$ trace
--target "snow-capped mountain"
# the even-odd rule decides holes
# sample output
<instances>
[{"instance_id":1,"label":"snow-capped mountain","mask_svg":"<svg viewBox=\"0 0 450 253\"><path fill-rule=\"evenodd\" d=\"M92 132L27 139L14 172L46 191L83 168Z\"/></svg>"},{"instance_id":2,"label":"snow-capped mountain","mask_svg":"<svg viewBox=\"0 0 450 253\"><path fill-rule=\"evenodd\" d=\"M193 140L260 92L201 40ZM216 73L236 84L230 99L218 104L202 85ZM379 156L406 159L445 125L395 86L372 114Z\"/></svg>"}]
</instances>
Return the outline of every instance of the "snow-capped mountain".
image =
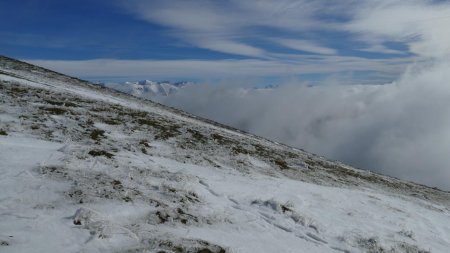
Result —
<instances>
[{"instance_id":1,"label":"snow-capped mountain","mask_svg":"<svg viewBox=\"0 0 450 253\"><path fill-rule=\"evenodd\" d=\"M194 87L195 83L190 81L170 82L166 81L160 82L148 80L143 80L136 82L110 83L102 83L99 85L106 87L137 97L148 99L154 99L160 97L165 97L176 94L183 91ZM274 90L278 88L278 85L265 85L267 86L248 88L243 88L239 89L240 94L245 94L249 92L269 92Z\"/></svg>"},{"instance_id":2,"label":"snow-capped mountain","mask_svg":"<svg viewBox=\"0 0 450 253\"><path fill-rule=\"evenodd\" d=\"M147 80L135 82L113 83L107 83L103 84L103 86L117 90L135 96L145 98L152 98L158 96L168 96L177 93L181 89L193 84L192 82L178 82L174 83L168 82L159 82Z\"/></svg>"},{"instance_id":3,"label":"snow-capped mountain","mask_svg":"<svg viewBox=\"0 0 450 253\"><path fill-rule=\"evenodd\" d=\"M450 193L358 169L252 135L170 108L35 66L0 56L0 252L171 252L194 253L257 252L430 252L447 253L450 248Z\"/></svg>"}]
</instances>

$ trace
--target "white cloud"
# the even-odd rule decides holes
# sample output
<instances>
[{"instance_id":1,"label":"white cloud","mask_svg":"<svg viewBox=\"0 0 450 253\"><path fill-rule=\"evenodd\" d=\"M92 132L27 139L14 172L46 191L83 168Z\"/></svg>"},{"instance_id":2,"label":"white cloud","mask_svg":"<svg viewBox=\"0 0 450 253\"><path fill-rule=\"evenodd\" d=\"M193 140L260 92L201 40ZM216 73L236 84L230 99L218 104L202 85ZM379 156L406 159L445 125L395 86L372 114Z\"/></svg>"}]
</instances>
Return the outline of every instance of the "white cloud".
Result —
<instances>
[{"instance_id":1,"label":"white cloud","mask_svg":"<svg viewBox=\"0 0 450 253\"><path fill-rule=\"evenodd\" d=\"M387 48L386 46L379 44L375 44L366 48L360 49L358 50L361 51L377 53L392 54L405 54L405 52L398 50Z\"/></svg>"},{"instance_id":2,"label":"white cloud","mask_svg":"<svg viewBox=\"0 0 450 253\"><path fill-rule=\"evenodd\" d=\"M441 1L417 0L406 1L394 0L371 1L367 0L318 1L296 0L266 1L195 1L190 0L178 1L140 1L132 0L123 2L127 10L142 19L168 27L173 35L198 47L229 53L255 57L270 57L270 50L260 48L254 44L255 40L268 39L275 39L270 32L264 32L264 29L273 29L292 38L294 40L278 40L282 45L298 50L322 54L335 54L334 49L319 46L321 41L304 40L302 36L305 32L320 32L325 34L329 31L336 32L351 32L346 35L349 41L358 39L367 43L367 47L362 47L363 51L391 54L401 54L400 50L385 47L384 42L395 42L406 43L412 53L422 56L438 57L443 52L450 53L450 35L442 31L442 27L450 27L450 3ZM353 49L350 42L346 49L361 50L361 45Z\"/></svg>"},{"instance_id":3,"label":"white cloud","mask_svg":"<svg viewBox=\"0 0 450 253\"><path fill-rule=\"evenodd\" d=\"M373 41L395 41L407 43L411 52L420 56L441 58L450 56L450 34L442 29L450 26L450 3L446 2L442 2L422 1L417 0L413 1L372 1L368 2L361 8L355 9L355 13L350 21L344 27L350 31L359 33L361 39L370 43Z\"/></svg>"},{"instance_id":4,"label":"white cloud","mask_svg":"<svg viewBox=\"0 0 450 253\"><path fill-rule=\"evenodd\" d=\"M184 1L124 1L124 5L130 12L147 21L160 24L171 29L171 34L198 47L234 54L256 57L269 57L263 49L242 41L250 39L262 39L264 35L258 35L257 28L271 28L293 32L311 30L320 27L327 30L334 24L326 24L313 16L318 12L325 13L329 8L321 1L291 0L273 1L240 1L234 0L225 2L219 1L196 1L186 0Z\"/></svg>"},{"instance_id":5,"label":"white cloud","mask_svg":"<svg viewBox=\"0 0 450 253\"><path fill-rule=\"evenodd\" d=\"M314 53L318 54L333 55L338 53L335 49L324 47L313 42L305 40L291 39L284 39L278 38L272 40L282 45L289 48L302 51Z\"/></svg>"},{"instance_id":6,"label":"white cloud","mask_svg":"<svg viewBox=\"0 0 450 253\"><path fill-rule=\"evenodd\" d=\"M185 89L174 96L163 98L160 102L227 124L264 137L301 148L366 169L370 169L385 174L450 190L449 148L450 138L450 117L450 87L447 82L450 78L450 62L442 62L429 65L413 65L398 81L384 85L338 85L325 83L319 86L309 87L300 82L288 82L274 90L248 90L243 93L240 85L234 86L227 82L217 85L200 85Z\"/></svg>"},{"instance_id":7,"label":"white cloud","mask_svg":"<svg viewBox=\"0 0 450 253\"><path fill-rule=\"evenodd\" d=\"M197 44L204 48L216 51L221 52L240 55L258 57L263 58L267 58L265 51L261 49L242 43L232 41L224 40L218 40L202 39Z\"/></svg>"}]
</instances>

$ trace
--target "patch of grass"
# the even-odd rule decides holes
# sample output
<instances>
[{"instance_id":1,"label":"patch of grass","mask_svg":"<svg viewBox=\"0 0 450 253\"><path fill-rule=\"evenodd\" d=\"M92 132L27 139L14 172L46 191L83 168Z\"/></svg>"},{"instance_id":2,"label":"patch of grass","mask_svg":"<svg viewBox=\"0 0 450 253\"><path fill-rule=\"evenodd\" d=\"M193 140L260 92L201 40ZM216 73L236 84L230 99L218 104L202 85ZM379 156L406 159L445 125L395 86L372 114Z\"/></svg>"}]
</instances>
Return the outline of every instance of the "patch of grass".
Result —
<instances>
[{"instance_id":1,"label":"patch of grass","mask_svg":"<svg viewBox=\"0 0 450 253\"><path fill-rule=\"evenodd\" d=\"M117 180L113 180L112 182L111 180L111 184L113 187L113 189L118 190L123 190L123 186L121 182L122 181Z\"/></svg>"},{"instance_id":2,"label":"patch of grass","mask_svg":"<svg viewBox=\"0 0 450 253\"><path fill-rule=\"evenodd\" d=\"M155 213L156 215L159 219L159 223L162 224L168 221L170 217L171 216L165 213L164 214L160 211L158 211Z\"/></svg>"},{"instance_id":3,"label":"patch of grass","mask_svg":"<svg viewBox=\"0 0 450 253\"><path fill-rule=\"evenodd\" d=\"M90 110L90 111L95 112L102 112L107 111L109 110L105 107L103 106L99 106L95 107L91 107Z\"/></svg>"},{"instance_id":4,"label":"patch of grass","mask_svg":"<svg viewBox=\"0 0 450 253\"><path fill-rule=\"evenodd\" d=\"M0 130L0 135L7 136L8 135L6 131L2 130Z\"/></svg>"},{"instance_id":5,"label":"patch of grass","mask_svg":"<svg viewBox=\"0 0 450 253\"><path fill-rule=\"evenodd\" d=\"M221 145L231 145L235 142L219 134L215 133L213 133L212 135L211 133L211 137L214 138L212 139Z\"/></svg>"},{"instance_id":6,"label":"patch of grass","mask_svg":"<svg viewBox=\"0 0 450 253\"><path fill-rule=\"evenodd\" d=\"M104 135L105 131L100 129L95 129L91 132L90 137L90 138L96 141L99 141L100 139L105 137Z\"/></svg>"},{"instance_id":7,"label":"patch of grass","mask_svg":"<svg viewBox=\"0 0 450 253\"><path fill-rule=\"evenodd\" d=\"M45 102L51 105L60 106L61 106L65 103L64 102L51 100L45 99L44 100Z\"/></svg>"},{"instance_id":8,"label":"patch of grass","mask_svg":"<svg viewBox=\"0 0 450 253\"><path fill-rule=\"evenodd\" d=\"M42 174L50 176L56 178L62 179L66 179L68 178L68 174L65 168L64 167L56 166L45 166L47 167L42 167L40 171Z\"/></svg>"},{"instance_id":9,"label":"patch of grass","mask_svg":"<svg viewBox=\"0 0 450 253\"><path fill-rule=\"evenodd\" d=\"M119 119L113 118L107 118L103 120L103 122L109 125L120 125L122 123Z\"/></svg>"},{"instance_id":10,"label":"patch of grass","mask_svg":"<svg viewBox=\"0 0 450 253\"><path fill-rule=\"evenodd\" d=\"M17 95L22 95L28 93L28 90L26 89L21 88L17 87L11 87L10 92Z\"/></svg>"},{"instance_id":11,"label":"patch of grass","mask_svg":"<svg viewBox=\"0 0 450 253\"><path fill-rule=\"evenodd\" d=\"M159 242L158 246L163 249L171 252L184 253L226 253L226 250L222 247L221 246L212 244L206 241L200 240L194 240L190 239L192 240L182 240L185 241L184 245L190 245L192 245L187 248L181 245L183 245L184 244L176 244L170 241L163 241ZM166 252L162 250L157 253L162 252Z\"/></svg>"},{"instance_id":12,"label":"patch of grass","mask_svg":"<svg viewBox=\"0 0 450 253\"><path fill-rule=\"evenodd\" d=\"M162 128L160 128L160 132L159 133L155 135L155 139L159 139L166 140L170 138L178 136L180 134L181 134L179 130L179 126L175 125L170 125L172 126L166 126Z\"/></svg>"},{"instance_id":13,"label":"patch of grass","mask_svg":"<svg viewBox=\"0 0 450 253\"><path fill-rule=\"evenodd\" d=\"M207 137L199 132L199 131L191 129L187 129L187 133L188 131L191 135L193 139L194 138L197 141L203 144L207 142L208 141Z\"/></svg>"},{"instance_id":14,"label":"patch of grass","mask_svg":"<svg viewBox=\"0 0 450 253\"><path fill-rule=\"evenodd\" d=\"M74 103L67 101L65 101L64 104L64 106L69 107L78 107L78 105Z\"/></svg>"},{"instance_id":15,"label":"patch of grass","mask_svg":"<svg viewBox=\"0 0 450 253\"><path fill-rule=\"evenodd\" d=\"M283 170L284 169L288 169L289 167L286 161L283 160L279 158L278 158L273 161L279 168Z\"/></svg>"},{"instance_id":16,"label":"patch of grass","mask_svg":"<svg viewBox=\"0 0 450 253\"><path fill-rule=\"evenodd\" d=\"M78 105L74 103L67 101L59 101L47 99L44 99L44 101L48 104L59 106L76 107L78 107Z\"/></svg>"},{"instance_id":17,"label":"patch of grass","mask_svg":"<svg viewBox=\"0 0 450 253\"><path fill-rule=\"evenodd\" d=\"M374 237L370 237L372 238L359 238L357 242L358 246L363 249L366 250L368 251L366 252L387 252L380 244L378 239Z\"/></svg>"},{"instance_id":18,"label":"patch of grass","mask_svg":"<svg viewBox=\"0 0 450 253\"><path fill-rule=\"evenodd\" d=\"M161 122L153 119L147 118L139 118L138 120L137 118L137 123L141 125L147 125L152 127L159 128L161 126Z\"/></svg>"},{"instance_id":19,"label":"patch of grass","mask_svg":"<svg viewBox=\"0 0 450 253\"><path fill-rule=\"evenodd\" d=\"M272 151L265 147L259 144L253 144L253 146L255 149L256 154L260 156L261 157L269 158L273 157L273 151Z\"/></svg>"},{"instance_id":20,"label":"patch of grass","mask_svg":"<svg viewBox=\"0 0 450 253\"><path fill-rule=\"evenodd\" d=\"M237 155L238 154L250 154L250 152L246 149L239 145L235 146L234 145L231 149L233 153Z\"/></svg>"},{"instance_id":21,"label":"patch of grass","mask_svg":"<svg viewBox=\"0 0 450 253\"><path fill-rule=\"evenodd\" d=\"M100 156L104 156L108 158L112 158L114 155L110 153L103 150L97 150L96 149L89 151L89 153L88 154L94 157Z\"/></svg>"},{"instance_id":22,"label":"patch of grass","mask_svg":"<svg viewBox=\"0 0 450 253\"><path fill-rule=\"evenodd\" d=\"M304 163L305 163L309 166L307 167L311 169L317 166L317 164L314 160L306 159L305 161L304 159Z\"/></svg>"},{"instance_id":23,"label":"patch of grass","mask_svg":"<svg viewBox=\"0 0 450 253\"><path fill-rule=\"evenodd\" d=\"M159 130L159 132L155 134L155 139L159 139L166 140L170 138L175 137L181 134L179 130L180 126L170 122L165 122L162 120L157 120L150 118L146 117L148 118L141 118L137 119L137 122L142 125L146 125L150 126L155 129Z\"/></svg>"},{"instance_id":24,"label":"patch of grass","mask_svg":"<svg viewBox=\"0 0 450 253\"><path fill-rule=\"evenodd\" d=\"M203 248L205 249L200 249L195 253L225 253L225 250L222 248L219 249L215 251L213 251L207 248Z\"/></svg>"},{"instance_id":25,"label":"patch of grass","mask_svg":"<svg viewBox=\"0 0 450 253\"><path fill-rule=\"evenodd\" d=\"M39 109L43 110L49 113L49 114L56 115L61 115L66 113L70 111L67 110L62 108L56 107L40 107Z\"/></svg>"},{"instance_id":26,"label":"patch of grass","mask_svg":"<svg viewBox=\"0 0 450 253\"><path fill-rule=\"evenodd\" d=\"M323 169L328 173L334 175L340 179L344 180L348 180L352 178L356 178L360 180L375 184L382 185L390 188L397 189L406 189L410 190L411 186L407 183L401 182L396 182L388 180L380 175L369 172L360 171L346 168L336 163L331 162L327 161L309 159L304 161L310 168Z\"/></svg>"},{"instance_id":27,"label":"patch of grass","mask_svg":"<svg viewBox=\"0 0 450 253\"><path fill-rule=\"evenodd\" d=\"M150 146L147 140L143 139L144 140L140 140L139 144L145 146L146 147L150 147Z\"/></svg>"},{"instance_id":28,"label":"patch of grass","mask_svg":"<svg viewBox=\"0 0 450 253\"><path fill-rule=\"evenodd\" d=\"M200 202L199 197L195 192L189 192L185 195L186 199L187 199L191 202L195 203L196 202Z\"/></svg>"},{"instance_id":29,"label":"patch of grass","mask_svg":"<svg viewBox=\"0 0 450 253\"><path fill-rule=\"evenodd\" d=\"M149 113L144 111L140 111L134 110L129 109L118 106L111 106L118 114L120 116L130 116L130 117L135 119L140 118L147 118L149 115Z\"/></svg>"}]
</instances>

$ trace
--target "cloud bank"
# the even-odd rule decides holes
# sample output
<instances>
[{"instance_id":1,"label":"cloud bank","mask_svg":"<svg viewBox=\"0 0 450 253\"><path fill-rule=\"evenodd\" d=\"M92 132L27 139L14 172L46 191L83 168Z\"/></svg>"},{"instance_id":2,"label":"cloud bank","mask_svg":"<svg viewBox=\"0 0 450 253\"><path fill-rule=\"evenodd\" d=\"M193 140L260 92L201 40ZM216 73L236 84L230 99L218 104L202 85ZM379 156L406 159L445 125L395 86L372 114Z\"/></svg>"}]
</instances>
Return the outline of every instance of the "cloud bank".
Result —
<instances>
[{"instance_id":1,"label":"cloud bank","mask_svg":"<svg viewBox=\"0 0 450 253\"><path fill-rule=\"evenodd\" d=\"M227 83L192 86L173 96L160 98L160 102L177 107L192 113L224 123L255 134L351 164L358 167L425 184L450 190L450 126L450 71L450 63L446 62L432 63L428 66L412 66L398 81L384 85L341 85L337 84L310 86L299 83L287 83L276 89L248 89L239 84L230 85Z\"/></svg>"}]
</instances>

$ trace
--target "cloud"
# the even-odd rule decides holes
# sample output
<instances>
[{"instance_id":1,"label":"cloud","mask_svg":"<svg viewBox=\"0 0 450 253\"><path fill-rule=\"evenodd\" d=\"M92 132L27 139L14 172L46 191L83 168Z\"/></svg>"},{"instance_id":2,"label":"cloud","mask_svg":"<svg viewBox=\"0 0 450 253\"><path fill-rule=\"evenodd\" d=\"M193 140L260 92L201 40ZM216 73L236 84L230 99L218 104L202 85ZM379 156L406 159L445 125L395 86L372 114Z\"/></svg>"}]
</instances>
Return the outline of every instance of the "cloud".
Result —
<instances>
[{"instance_id":1,"label":"cloud","mask_svg":"<svg viewBox=\"0 0 450 253\"><path fill-rule=\"evenodd\" d=\"M209 39L199 40L198 44L203 48L225 53L257 57L266 58L266 54L264 50L245 44L232 41L222 40L217 40L217 41Z\"/></svg>"},{"instance_id":2,"label":"cloud","mask_svg":"<svg viewBox=\"0 0 450 253\"><path fill-rule=\"evenodd\" d=\"M381 44L375 44L366 48L360 49L358 50L361 51L376 53L393 54L405 54L405 52L398 50L388 48L385 46Z\"/></svg>"},{"instance_id":3,"label":"cloud","mask_svg":"<svg viewBox=\"0 0 450 253\"><path fill-rule=\"evenodd\" d=\"M345 0L333 2L325 1L290 0L272 1L211 1L207 0L197 1L188 0L180 1L142 1L133 0L122 2L129 12L146 21L162 25L170 29L172 35L195 46L221 52L252 57L271 57L271 50L257 46L263 40L268 38L292 49L320 54L336 54L335 49L320 46L330 32L335 33L349 41L345 49L388 54L399 54L407 52L386 46L385 42L395 42L407 45L411 53L426 57L439 57L442 52L450 54L450 35L442 35L442 27L450 26L450 3L443 1L415 0L408 1L394 0L373 1L367 0ZM306 35L317 33L319 38L307 39ZM285 39L279 34L285 35L292 39ZM360 42L366 43L362 48ZM353 49L352 44L358 45Z\"/></svg>"},{"instance_id":4,"label":"cloud","mask_svg":"<svg viewBox=\"0 0 450 253\"><path fill-rule=\"evenodd\" d=\"M359 34L360 39L369 43L376 41L395 41L405 43L409 46L410 52L425 57L433 57L440 58L450 55L450 34L443 31L443 27L450 27L450 3L443 1L427 1L423 0L405 1L391 0L389 1L366 1L364 5L354 11L350 21L344 25L344 29Z\"/></svg>"},{"instance_id":5,"label":"cloud","mask_svg":"<svg viewBox=\"0 0 450 253\"><path fill-rule=\"evenodd\" d=\"M257 77L284 76L295 76L305 74L329 74L350 71L375 71L384 73L393 76L397 75L403 71L406 64L414 60L411 58L399 58L372 60L356 57L288 55L284 56L278 55L286 60L260 60L256 59L230 60L122 60L106 59L84 60L24 60L30 63L71 75L91 79L102 76L105 79L112 79L122 77L127 77L131 79L149 78L154 79L179 78L192 78L204 80L210 78Z\"/></svg>"},{"instance_id":6,"label":"cloud","mask_svg":"<svg viewBox=\"0 0 450 253\"><path fill-rule=\"evenodd\" d=\"M286 47L297 50L302 51L314 53L328 55L326 54L332 55L337 54L337 51L334 49L321 46L313 42L304 40L292 39L276 39L272 40Z\"/></svg>"},{"instance_id":7,"label":"cloud","mask_svg":"<svg viewBox=\"0 0 450 253\"><path fill-rule=\"evenodd\" d=\"M184 1L124 1L123 4L129 12L144 20L162 25L170 29L173 36L186 41L198 47L232 54L256 57L269 57L266 51L251 44L266 36L270 36L266 29L273 29L290 32L309 31L317 28L328 29L334 25L316 18L315 14L329 12L327 5L321 1L291 0L273 1L239 1L235 0L227 1L196 1L186 0ZM320 49L304 41L294 48L303 45L314 52ZM283 41L284 44L292 45L290 41Z\"/></svg>"},{"instance_id":8,"label":"cloud","mask_svg":"<svg viewBox=\"0 0 450 253\"><path fill-rule=\"evenodd\" d=\"M449 149L450 137L449 119L450 111L450 74L448 70L450 63L445 62L412 65L398 81L384 85L366 85L324 84L312 87L300 82L289 82L275 89L243 89L241 84L230 85L228 82L193 86L186 88L174 96L159 98L162 103L177 107L192 113L224 123L264 137L304 149L366 169L393 176L450 190L450 171L447 166L450 162Z\"/></svg>"}]
</instances>

